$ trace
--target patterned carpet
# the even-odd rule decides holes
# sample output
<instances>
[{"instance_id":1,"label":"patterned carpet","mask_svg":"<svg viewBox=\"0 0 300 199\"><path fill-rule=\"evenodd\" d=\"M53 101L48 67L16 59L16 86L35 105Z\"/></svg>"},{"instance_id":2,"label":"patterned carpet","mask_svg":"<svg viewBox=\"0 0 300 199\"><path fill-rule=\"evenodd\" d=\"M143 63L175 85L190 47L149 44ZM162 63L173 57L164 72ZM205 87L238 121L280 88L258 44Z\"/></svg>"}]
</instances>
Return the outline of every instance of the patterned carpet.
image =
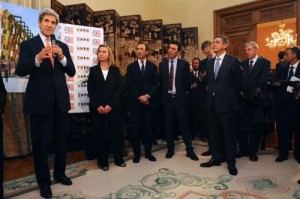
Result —
<instances>
[{"instance_id":1,"label":"patterned carpet","mask_svg":"<svg viewBox=\"0 0 300 199\"><path fill-rule=\"evenodd\" d=\"M228 174L227 165L223 164L220 166L209 168L200 168L199 164L208 160L211 157L200 157L199 161L193 161L186 157L184 144L180 143L176 146L176 155L171 159L165 159L166 150L162 142L156 147L157 151L153 153L158 158L158 162L150 162L149 160L142 158L139 164L132 163L131 159L127 160L127 167L124 168L118 167L111 163L109 171L105 172L98 168L95 161L87 161L72 165L68 167L68 175L73 179L73 186L64 186L60 184L52 184L53 198L66 199L169 199L173 198L180 199L300 199L300 185L297 184L297 180L300 179L300 165L292 158L282 163L275 163L276 152L272 150L260 151L258 162L252 162L245 158L237 159L237 166L239 173L236 177ZM36 182L34 176L28 176L28 177L5 183L5 194L6 198L27 199L35 199L40 198ZM196 153L199 154L207 149L206 147L196 143L195 148Z\"/></svg>"}]
</instances>

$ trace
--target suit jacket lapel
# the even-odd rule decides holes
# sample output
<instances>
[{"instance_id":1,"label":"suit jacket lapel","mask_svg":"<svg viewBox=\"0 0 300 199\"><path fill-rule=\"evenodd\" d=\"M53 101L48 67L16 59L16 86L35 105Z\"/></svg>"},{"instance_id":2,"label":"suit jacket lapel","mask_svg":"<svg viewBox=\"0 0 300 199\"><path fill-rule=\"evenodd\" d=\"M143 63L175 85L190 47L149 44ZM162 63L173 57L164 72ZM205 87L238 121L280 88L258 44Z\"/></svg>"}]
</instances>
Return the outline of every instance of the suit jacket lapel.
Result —
<instances>
[{"instance_id":1,"label":"suit jacket lapel","mask_svg":"<svg viewBox=\"0 0 300 199\"><path fill-rule=\"evenodd\" d=\"M300 62L299 62L296 69L295 74L296 77L300 78Z\"/></svg>"},{"instance_id":2,"label":"suit jacket lapel","mask_svg":"<svg viewBox=\"0 0 300 199\"><path fill-rule=\"evenodd\" d=\"M34 42L37 48L40 49L44 48L45 47L43 42L39 34L35 37L34 38L35 41Z\"/></svg>"},{"instance_id":3,"label":"suit jacket lapel","mask_svg":"<svg viewBox=\"0 0 300 199\"><path fill-rule=\"evenodd\" d=\"M223 70L224 66L226 66L228 61L226 53L225 55L221 65L220 66L217 76L215 79L219 79L218 78L220 74ZM213 67L213 74L214 72L214 65Z\"/></svg>"},{"instance_id":4,"label":"suit jacket lapel","mask_svg":"<svg viewBox=\"0 0 300 199\"><path fill-rule=\"evenodd\" d=\"M213 77L214 81L216 78L214 72L214 65L216 58L215 56L213 59L212 57L210 64L211 62L210 66L208 66L207 70L209 70L212 75L213 73Z\"/></svg>"}]
</instances>

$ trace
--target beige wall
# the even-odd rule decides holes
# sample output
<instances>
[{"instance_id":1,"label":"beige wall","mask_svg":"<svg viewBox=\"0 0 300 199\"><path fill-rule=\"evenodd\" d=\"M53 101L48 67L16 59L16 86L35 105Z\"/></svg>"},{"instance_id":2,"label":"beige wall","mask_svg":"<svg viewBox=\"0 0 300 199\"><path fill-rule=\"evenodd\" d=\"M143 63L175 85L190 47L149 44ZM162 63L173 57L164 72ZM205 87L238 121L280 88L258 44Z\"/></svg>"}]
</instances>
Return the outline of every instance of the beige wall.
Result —
<instances>
[{"instance_id":1,"label":"beige wall","mask_svg":"<svg viewBox=\"0 0 300 199\"><path fill-rule=\"evenodd\" d=\"M182 23L182 27L198 27L199 39L199 46L205 40L213 40L213 11L215 10L253 1L254 0L104 0L91 0L87 1L79 0L60 0L58 1L64 5L67 5L81 3L86 3L92 10L97 11L109 9L115 9L121 16L128 15L140 14L143 20L158 19L162 19L164 24ZM46 7L50 7L50 0L42 0L42 8ZM203 57L202 52L199 57Z\"/></svg>"}]
</instances>

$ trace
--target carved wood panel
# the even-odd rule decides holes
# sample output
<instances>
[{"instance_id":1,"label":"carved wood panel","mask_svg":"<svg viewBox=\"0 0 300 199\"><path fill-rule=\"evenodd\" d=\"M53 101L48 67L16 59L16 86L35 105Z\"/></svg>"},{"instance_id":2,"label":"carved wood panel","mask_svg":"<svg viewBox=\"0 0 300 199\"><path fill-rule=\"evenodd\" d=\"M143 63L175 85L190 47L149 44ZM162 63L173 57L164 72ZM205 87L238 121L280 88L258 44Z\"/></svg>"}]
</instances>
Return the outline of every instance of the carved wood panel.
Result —
<instances>
[{"instance_id":1,"label":"carved wood panel","mask_svg":"<svg viewBox=\"0 0 300 199\"><path fill-rule=\"evenodd\" d=\"M227 50L227 53L233 55L237 57L241 60L247 59L247 58L244 51L244 45L247 41L252 40L253 40L253 36L256 32L256 28L252 26L249 26L248 29L246 29L239 31L230 31L224 32L224 33L229 39L229 46Z\"/></svg>"},{"instance_id":2,"label":"carved wood panel","mask_svg":"<svg viewBox=\"0 0 300 199\"><path fill-rule=\"evenodd\" d=\"M300 27L300 22L299 18L300 14L300 0L275 0L269 1L263 0L261 1L251 2L231 7L218 10L214 12L214 35L224 34L229 37L230 43L229 48L227 51L228 53L243 59L245 58L244 52L243 45L246 41L257 41L256 24L274 21L278 20L295 17L297 18L297 27ZM297 34L297 39L299 45L300 42L300 34Z\"/></svg>"}]
</instances>

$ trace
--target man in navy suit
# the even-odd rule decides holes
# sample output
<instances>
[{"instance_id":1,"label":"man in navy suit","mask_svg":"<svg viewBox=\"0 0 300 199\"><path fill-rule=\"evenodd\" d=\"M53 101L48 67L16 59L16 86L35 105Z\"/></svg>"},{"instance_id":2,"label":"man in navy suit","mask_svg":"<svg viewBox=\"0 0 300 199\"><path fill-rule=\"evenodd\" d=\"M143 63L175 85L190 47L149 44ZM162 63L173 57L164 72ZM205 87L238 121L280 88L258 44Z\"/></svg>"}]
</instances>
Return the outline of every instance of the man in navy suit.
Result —
<instances>
[{"instance_id":1,"label":"man in navy suit","mask_svg":"<svg viewBox=\"0 0 300 199\"><path fill-rule=\"evenodd\" d=\"M243 69L244 78L244 82L243 95L241 96L240 111L240 126L238 138L239 146L240 151L237 153L237 157L249 155L250 161L258 161L257 152L259 148L261 141L262 136L263 126L267 121L266 112L265 108L267 104L267 86L268 78L271 73L271 65L270 61L264 58L258 56L258 47L257 42L251 41L245 43L245 52L247 55L248 59L241 62Z\"/></svg>"},{"instance_id":2,"label":"man in navy suit","mask_svg":"<svg viewBox=\"0 0 300 199\"><path fill-rule=\"evenodd\" d=\"M274 104L276 115L276 121L278 141L278 148L279 156L274 160L277 162L282 162L288 159L290 146L294 143L294 147L293 148L296 161L300 164L300 125L299 121L300 115L300 102L299 98L295 100L295 96L297 90L284 80L291 80L292 77L300 78L300 51L299 47L295 46L296 47L288 47L285 52L285 60L289 65L278 68L276 72L277 72L278 82L277 83L278 87L275 95Z\"/></svg>"},{"instance_id":3,"label":"man in navy suit","mask_svg":"<svg viewBox=\"0 0 300 199\"><path fill-rule=\"evenodd\" d=\"M235 57L226 54L226 50L229 44L229 41L227 37L223 35L219 35L214 38L213 45L213 49L216 54L216 57L207 61L207 71L208 85L207 98L208 112L209 136L211 143L212 158L207 162L199 164L202 167L220 166L224 148L226 152L226 161L228 165L228 170L231 175L237 175L238 172L235 166L235 157L237 145L237 140L236 135L237 125L238 99L242 91L243 77L243 72L239 60Z\"/></svg>"},{"instance_id":4,"label":"man in navy suit","mask_svg":"<svg viewBox=\"0 0 300 199\"><path fill-rule=\"evenodd\" d=\"M137 56L138 60L128 65L127 70L126 79L127 77L127 85L129 92L133 126L132 138L133 142L133 149L134 155L133 162L137 164L140 160L141 152L141 137L143 142L145 150L145 158L151 161L156 161L156 159L151 153L153 137L153 113L155 106L154 102L156 93L158 88L158 73L157 66L151 62L146 59L148 52L148 46L141 42L137 44L136 51Z\"/></svg>"},{"instance_id":5,"label":"man in navy suit","mask_svg":"<svg viewBox=\"0 0 300 199\"><path fill-rule=\"evenodd\" d=\"M174 148L174 133L175 131L174 126L178 126L184 142L186 146L186 156L193 160L199 160L193 150L192 144L191 135L189 131L188 120L188 93L191 89L189 63L177 57L181 50L182 46L178 41L170 41L168 48L168 59L163 61L159 65L159 78L160 84L161 96L163 107L167 146L168 150L166 156L168 159L172 158L175 153Z\"/></svg>"},{"instance_id":6,"label":"man in navy suit","mask_svg":"<svg viewBox=\"0 0 300 199\"><path fill-rule=\"evenodd\" d=\"M54 180L65 185L71 185L72 181L65 175L67 142L69 134L69 121L68 112L70 108L69 94L65 74L69 76L74 76L76 71L69 52L68 46L60 41L56 41L56 45L50 46L49 41L50 37L54 32L59 21L59 17L57 13L51 9L45 8L39 15L39 23L40 32L37 36L21 43L19 61L16 68L16 74L23 77L29 75L29 80L26 89L24 107L24 112L30 115L30 125L34 163L37 182L40 188L40 193L43 198L52 198L52 192L50 188L51 182L49 169L47 160L49 151L49 146L52 140L55 147Z\"/></svg>"}]
</instances>

